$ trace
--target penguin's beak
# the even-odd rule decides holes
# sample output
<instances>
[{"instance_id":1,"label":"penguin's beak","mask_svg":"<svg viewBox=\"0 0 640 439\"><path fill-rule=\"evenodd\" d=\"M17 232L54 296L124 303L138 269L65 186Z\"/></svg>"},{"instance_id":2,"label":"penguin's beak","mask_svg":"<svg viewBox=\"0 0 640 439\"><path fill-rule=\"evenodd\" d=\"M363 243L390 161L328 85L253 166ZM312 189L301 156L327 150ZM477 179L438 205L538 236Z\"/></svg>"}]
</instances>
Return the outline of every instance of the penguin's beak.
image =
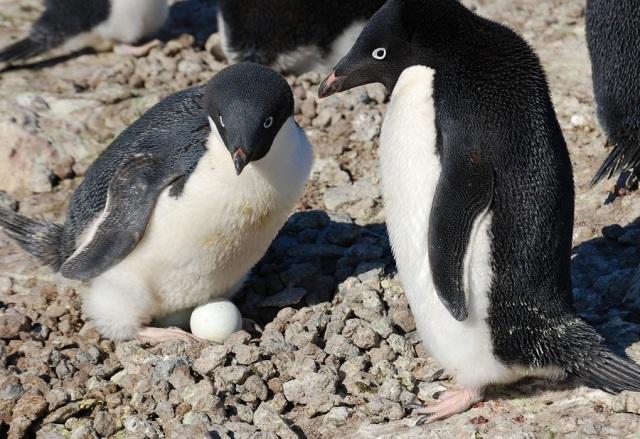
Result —
<instances>
[{"instance_id":1,"label":"penguin's beak","mask_svg":"<svg viewBox=\"0 0 640 439\"><path fill-rule=\"evenodd\" d=\"M243 147L238 147L233 154L232 157L237 175L239 176L245 167L249 162L249 156L246 151Z\"/></svg>"},{"instance_id":2,"label":"penguin's beak","mask_svg":"<svg viewBox=\"0 0 640 439\"><path fill-rule=\"evenodd\" d=\"M323 80L319 87L318 94L319 98L324 98L332 95L339 92L343 91L342 86L346 77L344 76L337 76L334 70L328 77Z\"/></svg>"}]
</instances>

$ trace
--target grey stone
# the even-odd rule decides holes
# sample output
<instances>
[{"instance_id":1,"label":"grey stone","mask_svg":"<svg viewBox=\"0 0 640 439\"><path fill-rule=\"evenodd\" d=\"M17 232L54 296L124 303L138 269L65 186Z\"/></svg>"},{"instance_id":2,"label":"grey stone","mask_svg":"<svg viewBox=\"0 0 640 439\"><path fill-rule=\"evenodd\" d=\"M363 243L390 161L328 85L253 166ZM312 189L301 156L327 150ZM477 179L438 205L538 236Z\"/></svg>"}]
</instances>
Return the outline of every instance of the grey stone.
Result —
<instances>
[{"instance_id":1,"label":"grey stone","mask_svg":"<svg viewBox=\"0 0 640 439\"><path fill-rule=\"evenodd\" d=\"M624 244L637 246L640 245L640 228L632 228L624 231L622 235L618 237L618 242Z\"/></svg>"},{"instance_id":2,"label":"grey stone","mask_svg":"<svg viewBox=\"0 0 640 439\"><path fill-rule=\"evenodd\" d=\"M310 416L320 413L325 413L331 409L334 403L333 399L336 389L337 377L326 371L323 373L307 372L298 378L284 383L283 386L284 394L288 401L298 404L306 405L306 413Z\"/></svg>"},{"instance_id":3,"label":"grey stone","mask_svg":"<svg viewBox=\"0 0 640 439\"><path fill-rule=\"evenodd\" d=\"M266 403L262 403L255 412L253 419L254 423L258 428L267 432L274 433L283 439L298 439L297 435L275 411Z\"/></svg>"},{"instance_id":4,"label":"grey stone","mask_svg":"<svg viewBox=\"0 0 640 439\"><path fill-rule=\"evenodd\" d=\"M616 240L622 236L625 232L624 228L618 224L611 224L613 225L606 226L602 228L602 235L609 239Z\"/></svg>"},{"instance_id":5,"label":"grey stone","mask_svg":"<svg viewBox=\"0 0 640 439\"><path fill-rule=\"evenodd\" d=\"M327 341L325 347L325 351L330 354L342 359L346 359L354 357L359 355L359 349L355 346L345 337L341 335L332 335Z\"/></svg>"},{"instance_id":6,"label":"grey stone","mask_svg":"<svg viewBox=\"0 0 640 439\"><path fill-rule=\"evenodd\" d=\"M193 369L203 376L220 367L224 366L226 362L229 350L228 346L222 345L212 345L203 349L198 357L193 364Z\"/></svg>"}]
</instances>

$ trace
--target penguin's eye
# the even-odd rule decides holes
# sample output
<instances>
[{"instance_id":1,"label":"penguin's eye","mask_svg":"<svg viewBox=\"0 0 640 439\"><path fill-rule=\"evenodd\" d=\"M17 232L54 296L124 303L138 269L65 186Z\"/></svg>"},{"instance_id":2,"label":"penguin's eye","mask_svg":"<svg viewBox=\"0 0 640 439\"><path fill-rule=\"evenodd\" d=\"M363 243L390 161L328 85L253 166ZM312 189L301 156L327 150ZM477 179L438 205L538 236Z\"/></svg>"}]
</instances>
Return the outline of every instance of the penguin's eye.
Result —
<instances>
[{"instance_id":1,"label":"penguin's eye","mask_svg":"<svg viewBox=\"0 0 640 439\"><path fill-rule=\"evenodd\" d=\"M273 116L270 116L266 118L263 124L263 127L266 129L270 128L273 124L274 120Z\"/></svg>"},{"instance_id":2,"label":"penguin's eye","mask_svg":"<svg viewBox=\"0 0 640 439\"><path fill-rule=\"evenodd\" d=\"M225 125L222 117L220 114L219 119L220 124L224 129Z\"/></svg>"},{"instance_id":3,"label":"penguin's eye","mask_svg":"<svg viewBox=\"0 0 640 439\"><path fill-rule=\"evenodd\" d=\"M372 57L377 60L382 60L386 58L386 56L387 52L385 48L375 48L372 53Z\"/></svg>"}]
</instances>

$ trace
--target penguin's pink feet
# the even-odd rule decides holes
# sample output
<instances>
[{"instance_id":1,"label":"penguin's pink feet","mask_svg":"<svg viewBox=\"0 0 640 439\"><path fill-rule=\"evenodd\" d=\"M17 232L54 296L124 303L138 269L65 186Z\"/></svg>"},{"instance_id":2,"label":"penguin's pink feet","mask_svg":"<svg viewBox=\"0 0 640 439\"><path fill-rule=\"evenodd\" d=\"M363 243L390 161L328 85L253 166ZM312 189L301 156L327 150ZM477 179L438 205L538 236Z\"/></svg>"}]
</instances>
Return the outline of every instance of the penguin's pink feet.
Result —
<instances>
[{"instance_id":1,"label":"penguin's pink feet","mask_svg":"<svg viewBox=\"0 0 640 439\"><path fill-rule=\"evenodd\" d=\"M151 49L161 44L160 40L155 39L147 43L139 46L128 45L124 44L116 45L113 50L115 54L124 55L137 57L141 57L147 55Z\"/></svg>"},{"instance_id":2,"label":"penguin's pink feet","mask_svg":"<svg viewBox=\"0 0 640 439\"><path fill-rule=\"evenodd\" d=\"M147 343L155 343L173 340L181 340L187 342L199 342L203 340L179 328L175 327L161 328L143 326L138 332L136 336L137 340Z\"/></svg>"},{"instance_id":3,"label":"penguin's pink feet","mask_svg":"<svg viewBox=\"0 0 640 439\"><path fill-rule=\"evenodd\" d=\"M475 404L483 399L483 394L482 390L467 388L449 390L438 393L434 395L435 401L427 402L425 406L410 404L405 407L413 409L415 414L426 415L418 420L416 425L422 425L445 419L455 414L465 412Z\"/></svg>"}]
</instances>

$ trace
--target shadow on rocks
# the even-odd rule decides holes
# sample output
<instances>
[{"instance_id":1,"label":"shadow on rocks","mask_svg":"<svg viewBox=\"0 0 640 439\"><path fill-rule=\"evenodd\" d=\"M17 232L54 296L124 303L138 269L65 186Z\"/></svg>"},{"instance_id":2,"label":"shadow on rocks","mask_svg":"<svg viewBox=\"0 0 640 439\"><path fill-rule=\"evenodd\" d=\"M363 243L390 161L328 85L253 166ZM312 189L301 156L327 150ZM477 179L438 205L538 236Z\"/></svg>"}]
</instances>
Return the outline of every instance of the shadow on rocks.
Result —
<instances>
[{"instance_id":1,"label":"shadow on rocks","mask_svg":"<svg viewBox=\"0 0 640 439\"><path fill-rule=\"evenodd\" d=\"M604 227L602 231L603 236L586 241L572 248L572 280L575 303L579 316L595 327L606 340L609 347L617 353L624 356L625 349L640 340L640 221L636 220L624 227L616 224Z\"/></svg>"},{"instance_id":2,"label":"shadow on rocks","mask_svg":"<svg viewBox=\"0 0 640 439\"><path fill-rule=\"evenodd\" d=\"M355 224L344 218L331 217L323 211L311 210L296 213L290 217L264 257L256 266L247 282L235 300L245 316L261 324L269 323L281 308L291 306L298 307L311 305L332 300L339 284L349 277L355 277L376 269L384 269L393 265L385 224L361 226Z\"/></svg>"}]
</instances>

